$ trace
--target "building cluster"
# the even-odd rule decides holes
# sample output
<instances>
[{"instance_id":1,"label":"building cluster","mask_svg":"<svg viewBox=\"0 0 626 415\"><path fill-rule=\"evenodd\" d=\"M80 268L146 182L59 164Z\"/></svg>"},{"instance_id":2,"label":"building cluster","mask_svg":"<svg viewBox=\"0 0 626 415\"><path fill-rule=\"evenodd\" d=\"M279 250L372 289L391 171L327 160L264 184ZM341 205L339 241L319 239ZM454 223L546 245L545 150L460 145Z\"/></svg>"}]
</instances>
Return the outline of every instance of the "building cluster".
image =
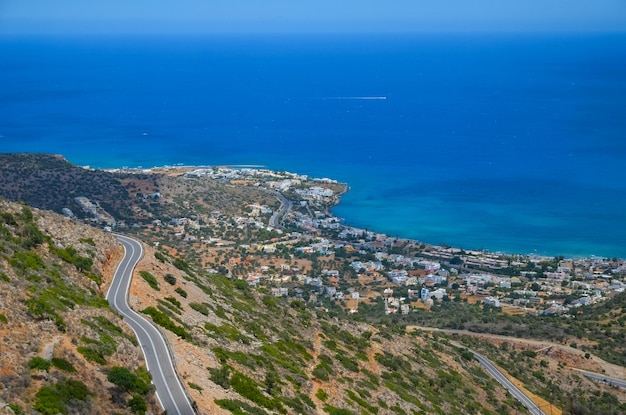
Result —
<instances>
[{"instance_id":1,"label":"building cluster","mask_svg":"<svg viewBox=\"0 0 626 415\"><path fill-rule=\"evenodd\" d=\"M558 259L539 256L507 255L482 251L470 251L452 247L429 245L343 225L340 219L328 213L327 208L337 193L329 187L337 182L329 179L311 179L305 175L252 168L209 167L188 171L184 177L195 179L204 177L236 185L257 186L288 199L292 205L283 218L284 231L270 226L273 209L257 203L246 205L246 215L229 217L218 212L184 218L176 218L167 223L155 222L180 239L190 242L202 242L225 249L222 262L209 268L226 267L231 277L244 279L252 286L267 285L271 295L294 298L305 298L309 301L334 301L350 312L358 312L359 303L384 300L385 313L409 313L418 308L427 308L440 301L471 301L497 308L507 307L523 313L563 314L600 301L626 288L626 265L623 261L604 258ZM244 237L250 230L267 231L267 240L251 242ZM334 262L335 267L316 269L312 266L312 257ZM80 201L82 209L94 209L85 201ZM310 261L296 265L296 258Z\"/></svg>"}]
</instances>

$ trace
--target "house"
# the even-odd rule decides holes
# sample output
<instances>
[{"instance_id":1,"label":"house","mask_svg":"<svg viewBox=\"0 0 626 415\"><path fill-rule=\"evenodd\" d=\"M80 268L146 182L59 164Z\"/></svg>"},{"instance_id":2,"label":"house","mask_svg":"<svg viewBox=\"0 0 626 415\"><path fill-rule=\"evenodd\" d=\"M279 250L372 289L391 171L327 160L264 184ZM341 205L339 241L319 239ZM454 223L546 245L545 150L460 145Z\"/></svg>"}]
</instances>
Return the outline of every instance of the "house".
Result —
<instances>
[{"instance_id":1,"label":"house","mask_svg":"<svg viewBox=\"0 0 626 415\"><path fill-rule=\"evenodd\" d=\"M494 307L500 307L500 301L498 298L492 297L487 297L483 300L484 304Z\"/></svg>"},{"instance_id":2,"label":"house","mask_svg":"<svg viewBox=\"0 0 626 415\"><path fill-rule=\"evenodd\" d=\"M288 288L284 287L277 287L279 288L273 287L275 288L271 288L271 294L276 297L279 297L288 296Z\"/></svg>"}]
</instances>

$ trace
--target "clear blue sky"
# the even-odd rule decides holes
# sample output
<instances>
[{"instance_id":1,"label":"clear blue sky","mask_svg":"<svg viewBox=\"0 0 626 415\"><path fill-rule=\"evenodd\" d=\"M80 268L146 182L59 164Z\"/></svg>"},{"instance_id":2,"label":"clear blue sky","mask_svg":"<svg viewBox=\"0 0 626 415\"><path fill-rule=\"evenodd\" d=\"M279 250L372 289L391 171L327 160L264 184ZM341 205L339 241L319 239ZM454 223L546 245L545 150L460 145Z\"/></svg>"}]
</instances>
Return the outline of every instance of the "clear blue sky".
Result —
<instances>
[{"instance_id":1,"label":"clear blue sky","mask_svg":"<svg viewBox=\"0 0 626 415\"><path fill-rule=\"evenodd\" d=\"M626 0L166 0L0 0L0 33L96 32L101 33L242 32L378 32L463 31L562 31L626 31Z\"/></svg>"}]
</instances>

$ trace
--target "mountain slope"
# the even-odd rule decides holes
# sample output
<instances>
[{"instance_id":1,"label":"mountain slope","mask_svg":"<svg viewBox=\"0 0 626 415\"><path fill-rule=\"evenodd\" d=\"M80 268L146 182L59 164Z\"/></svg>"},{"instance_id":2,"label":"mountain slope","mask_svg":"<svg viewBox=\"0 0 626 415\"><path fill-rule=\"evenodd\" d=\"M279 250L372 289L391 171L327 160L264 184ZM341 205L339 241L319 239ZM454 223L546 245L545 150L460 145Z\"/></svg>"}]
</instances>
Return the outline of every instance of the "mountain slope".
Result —
<instances>
[{"instance_id":1,"label":"mountain slope","mask_svg":"<svg viewBox=\"0 0 626 415\"><path fill-rule=\"evenodd\" d=\"M149 376L143 365L143 358L132 333L109 307L103 295L108 279L122 254L113 236L55 214L0 200L0 351L0 400L8 404L15 413L31 413L32 408L43 414L70 413L108 414L113 413L142 413L147 409L158 412L159 408L149 384ZM130 386L119 381L119 373L133 382Z\"/></svg>"}]
</instances>

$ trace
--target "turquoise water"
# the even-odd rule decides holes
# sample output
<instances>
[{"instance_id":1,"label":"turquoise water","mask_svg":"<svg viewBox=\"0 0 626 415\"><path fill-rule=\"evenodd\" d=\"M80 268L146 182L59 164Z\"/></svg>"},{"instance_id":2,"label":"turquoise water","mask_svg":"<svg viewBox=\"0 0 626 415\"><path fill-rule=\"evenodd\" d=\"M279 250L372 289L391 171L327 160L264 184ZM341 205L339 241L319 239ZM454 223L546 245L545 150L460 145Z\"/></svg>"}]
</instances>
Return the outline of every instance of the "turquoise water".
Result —
<instances>
[{"instance_id":1,"label":"turquoise water","mask_svg":"<svg viewBox=\"0 0 626 415\"><path fill-rule=\"evenodd\" d=\"M0 44L0 152L30 151L60 153L76 164L100 167L145 166L172 164L253 164L345 181L352 188L334 212L351 225L428 242L509 252L626 257L626 35L500 35L224 37L46 38L4 37Z\"/></svg>"}]
</instances>

